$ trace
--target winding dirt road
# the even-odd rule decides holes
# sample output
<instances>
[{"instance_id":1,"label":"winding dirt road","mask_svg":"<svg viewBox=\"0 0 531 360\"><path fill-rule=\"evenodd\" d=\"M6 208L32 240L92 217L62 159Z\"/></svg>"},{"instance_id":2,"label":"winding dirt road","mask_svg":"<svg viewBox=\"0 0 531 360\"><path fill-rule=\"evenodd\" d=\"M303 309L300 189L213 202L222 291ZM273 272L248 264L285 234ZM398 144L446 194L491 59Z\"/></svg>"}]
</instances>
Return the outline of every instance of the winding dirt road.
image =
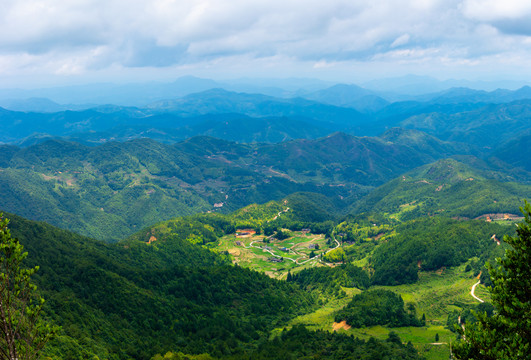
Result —
<instances>
[{"instance_id":1,"label":"winding dirt road","mask_svg":"<svg viewBox=\"0 0 531 360\"><path fill-rule=\"evenodd\" d=\"M316 257L307 259L299 262L298 260L292 259L288 257L283 257L279 255L274 254L271 250L266 249L259 246L255 246L254 243L257 242L263 242L260 240L256 240L258 241L252 241L249 246L245 246L245 248L251 248L251 247L255 248L260 249L265 252L267 252L273 256L279 258L281 258L292 261L298 265L301 265L307 262L315 260L318 260L322 262L316 255ZM324 254L336 249L340 246L340 244L337 240L333 239L336 243L336 247L330 249L325 252ZM300 254L293 250L293 252L299 255L301 255Z\"/></svg>"},{"instance_id":2,"label":"winding dirt road","mask_svg":"<svg viewBox=\"0 0 531 360\"><path fill-rule=\"evenodd\" d=\"M477 283L476 283L472 286L470 294L477 300L482 303L485 301L481 299L475 295L475 292L476 286L480 284L480 280L478 280Z\"/></svg>"}]
</instances>

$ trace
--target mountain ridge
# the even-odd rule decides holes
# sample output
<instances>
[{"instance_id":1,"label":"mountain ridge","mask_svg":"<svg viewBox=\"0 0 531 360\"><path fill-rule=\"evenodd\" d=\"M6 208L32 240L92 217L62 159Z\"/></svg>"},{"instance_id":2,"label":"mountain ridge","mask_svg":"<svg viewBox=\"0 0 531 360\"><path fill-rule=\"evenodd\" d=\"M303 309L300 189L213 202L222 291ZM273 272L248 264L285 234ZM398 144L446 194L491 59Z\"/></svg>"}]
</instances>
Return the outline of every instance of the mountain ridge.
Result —
<instances>
[{"instance_id":1,"label":"mountain ridge","mask_svg":"<svg viewBox=\"0 0 531 360\"><path fill-rule=\"evenodd\" d=\"M177 216L212 210L230 212L251 203L261 203L282 198L294 192L316 192L327 196L348 199L358 198L375 185L382 184L403 172L438 159L441 143L436 149L421 152L403 144L393 144L378 138L356 137L342 133L335 134L315 140L293 140L277 144L241 144L205 136L193 138L173 145L164 144L148 139L137 139L122 143L111 141L95 147L59 140L51 140L16 151L13 147L2 147L5 157L0 175L0 189L5 195L0 202L0 207L36 220L44 220L100 239L107 237L116 240L147 224ZM459 151L447 143L446 152ZM79 214L68 218L68 213Z\"/></svg>"}]
</instances>

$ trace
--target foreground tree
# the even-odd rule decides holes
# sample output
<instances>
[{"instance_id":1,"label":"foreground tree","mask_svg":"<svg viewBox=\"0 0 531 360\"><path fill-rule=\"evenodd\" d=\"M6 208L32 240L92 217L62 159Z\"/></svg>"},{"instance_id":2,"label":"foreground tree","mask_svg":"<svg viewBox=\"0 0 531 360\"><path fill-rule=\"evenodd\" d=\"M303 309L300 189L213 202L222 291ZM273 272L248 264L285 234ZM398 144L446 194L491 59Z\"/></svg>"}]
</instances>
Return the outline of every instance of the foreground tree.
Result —
<instances>
[{"instance_id":1,"label":"foreground tree","mask_svg":"<svg viewBox=\"0 0 531 360\"><path fill-rule=\"evenodd\" d=\"M0 359L14 360L33 359L38 359L41 350L54 333L56 329L45 323L40 316L44 300L37 295L35 285L30 282L30 277L39 268L26 269L22 267L22 261L26 258L27 254L17 239L12 238L7 226L9 221L0 215Z\"/></svg>"},{"instance_id":2,"label":"foreground tree","mask_svg":"<svg viewBox=\"0 0 531 360\"><path fill-rule=\"evenodd\" d=\"M526 219L518 225L517 237L505 237L504 241L510 245L511 249L507 250L504 258L498 258L496 267L487 264L493 285L491 289L492 302L498 312L489 318L485 312L477 314L478 321L474 324L467 324L463 336L463 340L454 347L454 356L459 359L531 359L531 205L526 202L524 209L521 209Z\"/></svg>"}]
</instances>

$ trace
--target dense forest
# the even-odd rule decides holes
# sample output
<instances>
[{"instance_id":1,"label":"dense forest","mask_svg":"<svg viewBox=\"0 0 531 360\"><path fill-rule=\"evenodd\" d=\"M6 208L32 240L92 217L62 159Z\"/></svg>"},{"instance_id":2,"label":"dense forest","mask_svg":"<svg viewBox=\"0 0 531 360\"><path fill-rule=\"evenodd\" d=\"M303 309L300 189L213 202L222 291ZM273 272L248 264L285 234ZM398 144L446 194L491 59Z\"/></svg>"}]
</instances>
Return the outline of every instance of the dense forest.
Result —
<instances>
[{"instance_id":1,"label":"dense forest","mask_svg":"<svg viewBox=\"0 0 531 360\"><path fill-rule=\"evenodd\" d=\"M82 359L96 355L103 359L149 359L157 353L163 353L165 359L187 358L188 354L210 354L199 358L253 359L258 358L270 359L315 357L333 359L346 358L371 358L371 353L384 353L391 358L417 358L417 352L409 345L405 347L395 335L384 341L374 339L363 341L347 336L307 330L303 327L295 327L274 340L267 340L269 331L286 323L291 318L317 307L317 290L330 296L339 296L322 284L366 288L370 283L366 271L350 265L334 268L317 268L299 272L288 282L275 280L256 272L228 265L226 256L202 248L194 239L204 237L206 242L230 223L216 214L164 223L168 234L152 233L161 237L153 243L133 238L117 244L107 244L53 227L44 223L32 222L11 214L5 214L11 219L10 228L28 252L28 266L39 264L40 268L34 278L45 300L45 317L49 321L62 327L59 334L46 348L45 355L55 358ZM178 348L179 353L166 352Z\"/></svg>"},{"instance_id":2,"label":"dense forest","mask_svg":"<svg viewBox=\"0 0 531 360\"><path fill-rule=\"evenodd\" d=\"M62 327L62 332L48 349L48 355L58 358L81 359L93 354L100 358L119 359L148 359L159 351L177 346L189 353L208 352L216 356L227 355L239 350L241 344L256 340L291 317L312 307L315 300L292 284L271 279L263 274L228 265L222 257L182 239L172 238L156 248L140 243L109 245L40 223L30 222L14 215L7 215L11 220L12 234L18 237L28 252L29 265L38 264L40 269L35 280L46 301L46 317Z\"/></svg>"},{"instance_id":3,"label":"dense forest","mask_svg":"<svg viewBox=\"0 0 531 360\"><path fill-rule=\"evenodd\" d=\"M399 101L385 99L385 94L365 93L362 98L352 93L361 89L340 86L315 92L302 92L294 98L242 93L216 89L152 103L144 107L103 106L75 111L29 112L0 109L3 126L0 148L0 208L11 221L9 227L28 253L26 267L40 266L32 278L45 301L42 319L61 328L42 355L55 359L211 359L441 359L449 357L450 345L464 326L475 324L478 312L494 317L501 310L493 305L489 286L494 285L485 263L495 264L511 247L502 240L514 234L523 200L531 195L529 154L529 89L491 93L457 90Z\"/></svg>"},{"instance_id":4,"label":"dense forest","mask_svg":"<svg viewBox=\"0 0 531 360\"><path fill-rule=\"evenodd\" d=\"M505 234L510 234L515 230L494 224L490 224L484 221L469 221L465 222L439 217L432 217L413 220L400 225L396 228L397 235L390 241L383 244L375 250L371 260L374 268L374 274L371 280L374 284L393 285L415 282L418 278L419 270L431 271L446 267L456 266L475 256L479 256L494 250L498 245L492 238L493 234L501 239Z\"/></svg>"},{"instance_id":5,"label":"dense forest","mask_svg":"<svg viewBox=\"0 0 531 360\"><path fill-rule=\"evenodd\" d=\"M403 204L414 204L400 216L404 219L439 213L449 216L476 217L486 213L499 212L518 213L517 205L529 190L529 185L513 182L527 178L526 172L516 172L512 176L498 177L502 171L512 171L506 166L499 171L478 169L475 163L466 165L451 159L427 165L428 170L414 169L447 156L459 154L458 148L440 152L441 145L425 140L427 145L419 148L419 139L428 135L382 137L358 137L337 133L317 140L296 140L275 144L240 144L212 138L198 137L174 144L164 144L148 139L138 139L122 143L110 142L94 147L58 139L50 140L27 147L0 146L0 190L3 194L0 204L1 209L35 220L43 221L89 236L108 241L117 241L157 222L180 216L210 211L229 213L250 204L288 198L295 193L302 194L291 198L292 208L297 208L295 221L320 222L337 219L348 213L355 215L365 212L400 212ZM394 180L389 181L409 170L414 171Z\"/></svg>"},{"instance_id":6,"label":"dense forest","mask_svg":"<svg viewBox=\"0 0 531 360\"><path fill-rule=\"evenodd\" d=\"M421 326L425 324L416 317L415 307L411 307L406 311L404 302L400 295L395 294L391 291L378 289L366 291L354 296L347 306L338 312L335 316L336 323L345 320L351 327L364 327L378 325L386 325L390 327L411 326Z\"/></svg>"}]
</instances>

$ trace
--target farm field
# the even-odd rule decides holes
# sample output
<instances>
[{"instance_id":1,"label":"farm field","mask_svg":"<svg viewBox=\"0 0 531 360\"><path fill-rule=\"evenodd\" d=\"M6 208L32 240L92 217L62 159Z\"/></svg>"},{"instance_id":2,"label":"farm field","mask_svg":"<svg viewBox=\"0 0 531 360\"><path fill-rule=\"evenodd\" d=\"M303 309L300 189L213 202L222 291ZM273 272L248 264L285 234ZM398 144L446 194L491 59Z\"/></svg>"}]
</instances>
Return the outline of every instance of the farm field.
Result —
<instances>
[{"instance_id":1,"label":"farm field","mask_svg":"<svg viewBox=\"0 0 531 360\"><path fill-rule=\"evenodd\" d=\"M466 265L430 272L421 272L418 283L395 286L375 286L370 289L384 289L393 291L401 295L405 304L412 303L416 306L417 317L421 317L424 313L426 320L426 326L420 327L405 327L389 328L381 326L375 326L360 328L350 328L340 327L336 330L334 328L334 317L336 312L350 302L353 296L362 291L355 288L341 288L347 295L342 298L333 298L311 313L300 316L292 320L288 326L303 324L313 330L318 330L338 331L366 340L372 337L382 340L386 339L391 331L399 335L404 343L411 342L423 357L429 360L437 360L448 359L450 343L456 340L456 334L447 329L447 322L448 314L455 310L459 311L465 307L480 303L470 295L471 288L478 280L469 272L465 272ZM476 295L485 300L489 299L488 292L482 284L476 287ZM437 333L439 340L434 341Z\"/></svg>"},{"instance_id":2,"label":"farm field","mask_svg":"<svg viewBox=\"0 0 531 360\"><path fill-rule=\"evenodd\" d=\"M228 235L221 238L217 247L217 251L227 251L230 255L234 263L240 266L263 272L271 277L284 280L287 275L288 271L299 270L306 268L317 266L324 266L325 264L321 259L321 255L334 248L339 245L334 241L327 240L323 234L313 234L301 231L293 231L288 238L281 240L262 235L258 235L250 231L239 230L234 234Z\"/></svg>"}]
</instances>

